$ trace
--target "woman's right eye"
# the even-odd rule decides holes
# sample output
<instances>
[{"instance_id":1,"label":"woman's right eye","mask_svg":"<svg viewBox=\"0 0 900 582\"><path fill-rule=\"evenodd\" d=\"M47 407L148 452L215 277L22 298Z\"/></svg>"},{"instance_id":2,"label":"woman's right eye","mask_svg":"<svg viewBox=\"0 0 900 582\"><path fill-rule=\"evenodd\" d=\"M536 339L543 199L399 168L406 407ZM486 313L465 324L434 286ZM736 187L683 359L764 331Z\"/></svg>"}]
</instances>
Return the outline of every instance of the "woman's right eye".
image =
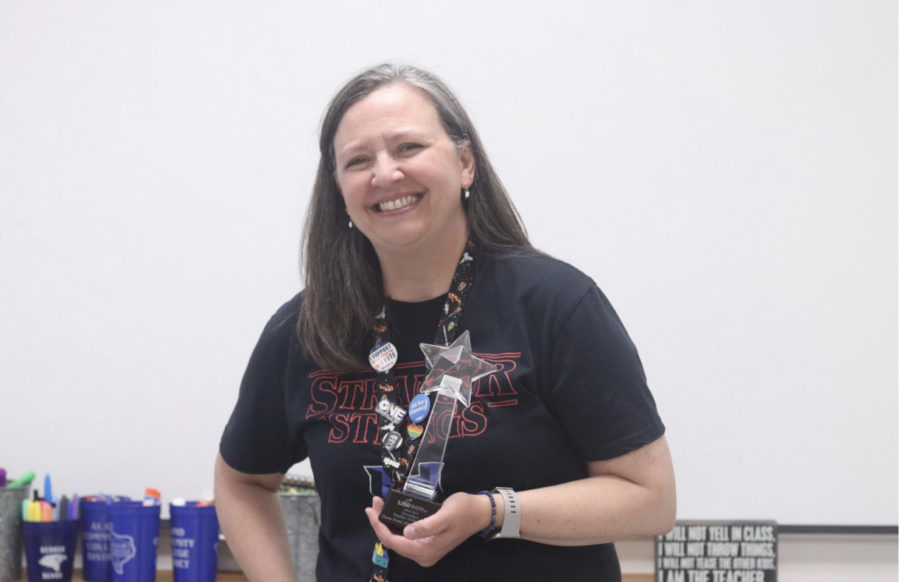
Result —
<instances>
[{"instance_id":1,"label":"woman's right eye","mask_svg":"<svg viewBox=\"0 0 900 582\"><path fill-rule=\"evenodd\" d=\"M362 165L365 161L365 157L361 156L357 156L352 158L345 163L345 169L351 169L354 167Z\"/></svg>"}]
</instances>

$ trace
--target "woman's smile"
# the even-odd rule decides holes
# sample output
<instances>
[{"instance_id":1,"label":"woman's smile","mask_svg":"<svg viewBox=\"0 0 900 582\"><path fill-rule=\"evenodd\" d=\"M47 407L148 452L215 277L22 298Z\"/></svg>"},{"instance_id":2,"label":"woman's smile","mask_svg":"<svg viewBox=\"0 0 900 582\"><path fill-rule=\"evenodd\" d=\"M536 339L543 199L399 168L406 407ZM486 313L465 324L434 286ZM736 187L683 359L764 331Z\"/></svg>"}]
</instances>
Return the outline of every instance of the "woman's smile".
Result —
<instances>
[{"instance_id":1,"label":"woman's smile","mask_svg":"<svg viewBox=\"0 0 900 582\"><path fill-rule=\"evenodd\" d=\"M374 207L375 210L380 213L390 213L406 209L419 202L424 196L424 194L413 194L377 203Z\"/></svg>"}]
</instances>

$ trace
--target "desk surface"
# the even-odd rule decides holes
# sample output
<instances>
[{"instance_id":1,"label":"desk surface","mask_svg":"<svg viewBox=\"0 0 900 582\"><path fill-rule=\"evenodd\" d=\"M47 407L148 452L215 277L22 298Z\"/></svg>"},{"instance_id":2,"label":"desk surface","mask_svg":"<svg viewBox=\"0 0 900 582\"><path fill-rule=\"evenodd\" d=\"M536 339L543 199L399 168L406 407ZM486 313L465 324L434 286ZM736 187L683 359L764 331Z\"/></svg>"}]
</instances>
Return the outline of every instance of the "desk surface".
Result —
<instances>
[{"instance_id":1,"label":"desk surface","mask_svg":"<svg viewBox=\"0 0 900 582\"><path fill-rule=\"evenodd\" d=\"M242 573L236 572L219 572L216 578L216 582L247 582L247 578ZM624 574L621 582L653 582L653 576L649 574ZM173 582L172 572L167 570L158 570L156 578L156 582ZM72 582L86 582L79 571L73 577ZM23 570L23 575L19 580L24 582L28 580Z\"/></svg>"},{"instance_id":2,"label":"desk surface","mask_svg":"<svg viewBox=\"0 0 900 582\"><path fill-rule=\"evenodd\" d=\"M247 578L241 572L217 572L216 582L247 582ZM173 575L171 570L157 570L156 582L173 582ZM86 582L82 576L80 571L76 571L73 576L72 582ZM23 582L27 582L28 578L26 573L23 568L22 577L16 580Z\"/></svg>"}]
</instances>

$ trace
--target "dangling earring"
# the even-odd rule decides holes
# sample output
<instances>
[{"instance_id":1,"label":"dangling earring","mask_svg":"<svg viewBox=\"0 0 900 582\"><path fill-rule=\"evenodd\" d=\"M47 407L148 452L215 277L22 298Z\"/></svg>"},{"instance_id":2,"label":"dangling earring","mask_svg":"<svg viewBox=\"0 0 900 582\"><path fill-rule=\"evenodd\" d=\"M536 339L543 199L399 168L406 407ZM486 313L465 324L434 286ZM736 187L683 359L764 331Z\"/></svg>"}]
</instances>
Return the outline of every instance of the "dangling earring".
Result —
<instances>
[{"instance_id":1,"label":"dangling earring","mask_svg":"<svg viewBox=\"0 0 900 582\"><path fill-rule=\"evenodd\" d=\"M470 192L468 188L466 188L464 192L464 197L467 201L468 200L470 196Z\"/></svg>"},{"instance_id":2,"label":"dangling earring","mask_svg":"<svg viewBox=\"0 0 900 582\"><path fill-rule=\"evenodd\" d=\"M348 228L352 230L354 227L352 220L351 219L348 223Z\"/></svg>"}]
</instances>

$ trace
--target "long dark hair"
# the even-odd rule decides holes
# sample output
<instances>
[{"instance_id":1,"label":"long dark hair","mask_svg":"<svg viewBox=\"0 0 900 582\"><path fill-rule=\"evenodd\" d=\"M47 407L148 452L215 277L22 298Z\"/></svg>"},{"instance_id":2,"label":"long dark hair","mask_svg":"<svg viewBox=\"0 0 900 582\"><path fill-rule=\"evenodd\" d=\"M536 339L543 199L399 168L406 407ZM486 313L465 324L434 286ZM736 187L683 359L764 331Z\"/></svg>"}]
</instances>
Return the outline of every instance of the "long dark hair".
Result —
<instances>
[{"instance_id":1,"label":"long dark hair","mask_svg":"<svg viewBox=\"0 0 900 582\"><path fill-rule=\"evenodd\" d=\"M403 83L422 90L435 106L444 129L458 148L468 144L475 163L475 176L466 206L469 235L481 254L532 248L520 218L500 180L492 168L474 126L457 99L442 81L431 73L408 65L382 64L361 73L349 81L333 98L323 118L320 134L320 161L306 217L301 255L305 273L305 289L297 330L307 356L323 369L350 370L365 368L374 315L381 310L385 300L380 266L372 245L357 229L348 228L348 218L335 176L334 137L340 122L349 108L381 87L394 83Z\"/></svg>"}]
</instances>

